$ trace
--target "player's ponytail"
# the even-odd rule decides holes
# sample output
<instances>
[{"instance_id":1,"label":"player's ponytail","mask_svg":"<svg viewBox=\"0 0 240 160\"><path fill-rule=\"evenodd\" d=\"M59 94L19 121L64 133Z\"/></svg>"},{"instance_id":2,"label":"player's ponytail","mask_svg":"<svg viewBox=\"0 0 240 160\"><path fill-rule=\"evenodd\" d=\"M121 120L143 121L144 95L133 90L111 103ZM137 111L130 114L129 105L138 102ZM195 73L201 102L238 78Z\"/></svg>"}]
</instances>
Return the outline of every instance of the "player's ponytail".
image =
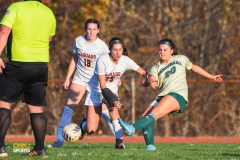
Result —
<instances>
[{"instance_id":1,"label":"player's ponytail","mask_svg":"<svg viewBox=\"0 0 240 160\"><path fill-rule=\"evenodd\" d=\"M123 48L123 55L128 56L128 53L126 48L124 46Z\"/></svg>"}]
</instances>

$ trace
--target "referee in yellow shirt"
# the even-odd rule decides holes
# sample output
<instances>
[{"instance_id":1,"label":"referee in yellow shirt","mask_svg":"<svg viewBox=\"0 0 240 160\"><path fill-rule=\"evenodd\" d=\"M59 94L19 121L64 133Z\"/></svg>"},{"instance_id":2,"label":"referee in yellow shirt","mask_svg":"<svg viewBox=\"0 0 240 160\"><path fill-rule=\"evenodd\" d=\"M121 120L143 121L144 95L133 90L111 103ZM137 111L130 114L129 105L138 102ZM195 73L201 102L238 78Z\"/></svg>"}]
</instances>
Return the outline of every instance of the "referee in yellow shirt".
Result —
<instances>
[{"instance_id":1,"label":"referee in yellow shirt","mask_svg":"<svg viewBox=\"0 0 240 160\"><path fill-rule=\"evenodd\" d=\"M9 6L0 23L0 55L5 47L6 49L6 56L8 61L5 65L0 57L0 158L8 156L4 142L5 137L11 123L11 113L10 108L11 104L21 99L26 103L29 111L31 123L35 139L35 147L27 154L30 156L34 156L39 155L46 156L46 150L44 147L44 142L47 124L47 119L41 107L46 106L46 90L48 78L49 47L49 43L55 34L56 26L56 20L52 10L43 4L42 4L40 0L26 0L23 2L16 2Z\"/></svg>"}]
</instances>

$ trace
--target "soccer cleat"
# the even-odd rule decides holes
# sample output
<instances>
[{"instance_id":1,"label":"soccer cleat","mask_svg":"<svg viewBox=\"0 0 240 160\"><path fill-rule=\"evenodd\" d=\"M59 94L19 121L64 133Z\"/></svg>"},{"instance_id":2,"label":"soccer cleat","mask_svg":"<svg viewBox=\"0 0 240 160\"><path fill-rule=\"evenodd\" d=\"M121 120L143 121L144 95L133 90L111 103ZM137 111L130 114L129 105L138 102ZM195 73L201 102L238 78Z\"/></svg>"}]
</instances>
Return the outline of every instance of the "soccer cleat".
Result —
<instances>
[{"instance_id":1,"label":"soccer cleat","mask_svg":"<svg viewBox=\"0 0 240 160\"><path fill-rule=\"evenodd\" d=\"M123 122L121 118L118 118L118 121L120 125L125 131L125 133L129 136L133 135L135 132L135 128L131 125L130 124L130 123Z\"/></svg>"},{"instance_id":2,"label":"soccer cleat","mask_svg":"<svg viewBox=\"0 0 240 160\"><path fill-rule=\"evenodd\" d=\"M118 143L120 144L116 143L115 145L116 149L125 149L125 147L124 143Z\"/></svg>"},{"instance_id":3,"label":"soccer cleat","mask_svg":"<svg viewBox=\"0 0 240 160\"><path fill-rule=\"evenodd\" d=\"M147 145L144 149L144 150L151 151L156 150L156 147L155 146L150 144L151 145Z\"/></svg>"},{"instance_id":4,"label":"soccer cleat","mask_svg":"<svg viewBox=\"0 0 240 160\"><path fill-rule=\"evenodd\" d=\"M116 141L115 148L118 149L125 149L125 146L122 139L116 139Z\"/></svg>"},{"instance_id":5,"label":"soccer cleat","mask_svg":"<svg viewBox=\"0 0 240 160\"><path fill-rule=\"evenodd\" d=\"M7 158L8 156L7 152L6 151L6 146L2 146L0 149L0 158Z\"/></svg>"},{"instance_id":6,"label":"soccer cleat","mask_svg":"<svg viewBox=\"0 0 240 160\"><path fill-rule=\"evenodd\" d=\"M79 139L80 140L82 140L84 137L86 133L83 129L82 126L82 122L83 124L86 120L86 118L83 118L81 124L80 122L80 126L82 133L82 134Z\"/></svg>"},{"instance_id":7,"label":"soccer cleat","mask_svg":"<svg viewBox=\"0 0 240 160\"><path fill-rule=\"evenodd\" d=\"M63 142L61 141L57 141L52 144L47 145L47 148L62 148Z\"/></svg>"},{"instance_id":8,"label":"soccer cleat","mask_svg":"<svg viewBox=\"0 0 240 160\"><path fill-rule=\"evenodd\" d=\"M32 157L33 156L42 156L42 158L43 158L47 157L46 150L45 148L43 149L39 151L38 151L34 149L32 149L29 153L28 151L28 156Z\"/></svg>"}]
</instances>

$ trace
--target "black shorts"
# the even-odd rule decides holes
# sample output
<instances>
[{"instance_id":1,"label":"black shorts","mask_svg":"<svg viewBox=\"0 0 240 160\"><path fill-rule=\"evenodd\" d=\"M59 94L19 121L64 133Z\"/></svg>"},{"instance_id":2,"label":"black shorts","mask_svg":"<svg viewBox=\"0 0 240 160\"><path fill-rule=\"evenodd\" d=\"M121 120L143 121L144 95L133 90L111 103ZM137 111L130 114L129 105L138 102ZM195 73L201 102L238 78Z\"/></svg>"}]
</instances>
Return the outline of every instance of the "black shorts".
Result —
<instances>
[{"instance_id":1,"label":"black shorts","mask_svg":"<svg viewBox=\"0 0 240 160\"><path fill-rule=\"evenodd\" d=\"M15 102L15 103L22 99L24 103L36 106L45 106L46 104L46 90L48 78L48 67L47 63L35 62L8 62L3 70L3 72L0 76L0 100L11 103Z\"/></svg>"}]
</instances>

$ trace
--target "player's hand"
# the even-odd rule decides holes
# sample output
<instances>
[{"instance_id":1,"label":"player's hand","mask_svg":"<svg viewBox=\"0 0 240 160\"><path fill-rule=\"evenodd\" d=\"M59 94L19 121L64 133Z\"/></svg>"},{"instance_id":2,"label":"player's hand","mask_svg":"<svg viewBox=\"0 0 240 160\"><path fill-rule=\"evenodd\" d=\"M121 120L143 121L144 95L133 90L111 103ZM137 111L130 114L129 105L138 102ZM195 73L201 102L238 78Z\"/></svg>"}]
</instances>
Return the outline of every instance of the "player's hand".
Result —
<instances>
[{"instance_id":1,"label":"player's hand","mask_svg":"<svg viewBox=\"0 0 240 160\"><path fill-rule=\"evenodd\" d=\"M114 103L114 107L118 108L118 109L122 107L122 103L121 105L120 101L115 101Z\"/></svg>"},{"instance_id":2,"label":"player's hand","mask_svg":"<svg viewBox=\"0 0 240 160\"><path fill-rule=\"evenodd\" d=\"M68 80L67 78L63 84L63 88L66 90L70 89L69 88L70 82L69 78Z\"/></svg>"},{"instance_id":3,"label":"player's hand","mask_svg":"<svg viewBox=\"0 0 240 160\"><path fill-rule=\"evenodd\" d=\"M224 76L220 74L218 75L214 75L212 79L213 80L220 83L223 82L222 78L220 77Z\"/></svg>"},{"instance_id":4,"label":"player's hand","mask_svg":"<svg viewBox=\"0 0 240 160\"><path fill-rule=\"evenodd\" d=\"M150 83L151 87L154 89L156 89L158 87L158 83L155 81L151 82Z\"/></svg>"},{"instance_id":5,"label":"player's hand","mask_svg":"<svg viewBox=\"0 0 240 160\"><path fill-rule=\"evenodd\" d=\"M3 61L1 57L0 59L0 73L2 73L3 68L5 68L4 62Z\"/></svg>"},{"instance_id":6,"label":"player's hand","mask_svg":"<svg viewBox=\"0 0 240 160\"><path fill-rule=\"evenodd\" d=\"M150 75L148 78L148 84L151 85L152 88L155 89L158 87L158 83L155 76L154 75Z\"/></svg>"}]
</instances>

